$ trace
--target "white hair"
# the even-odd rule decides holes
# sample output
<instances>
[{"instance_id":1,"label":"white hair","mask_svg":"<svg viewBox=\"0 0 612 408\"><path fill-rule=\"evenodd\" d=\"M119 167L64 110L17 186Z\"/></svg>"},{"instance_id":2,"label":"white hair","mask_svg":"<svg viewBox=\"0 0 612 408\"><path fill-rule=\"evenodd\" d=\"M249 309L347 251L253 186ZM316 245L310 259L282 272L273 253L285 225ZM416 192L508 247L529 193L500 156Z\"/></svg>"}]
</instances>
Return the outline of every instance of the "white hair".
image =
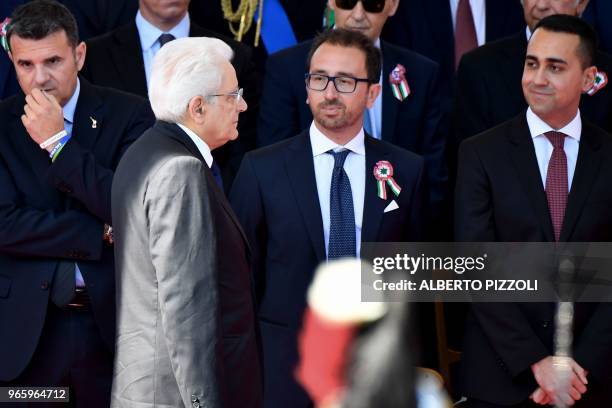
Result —
<instances>
[{"instance_id":1,"label":"white hair","mask_svg":"<svg viewBox=\"0 0 612 408\"><path fill-rule=\"evenodd\" d=\"M157 119L172 122L180 122L186 113L188 105L192 98L199 95L204 96L216 93L221 85L223 78L223 68L224 62L230 62L233 56L233 51L226 43L216 38L199 37L177 39L168 43L162 47L156 55L153 61L149 86L149 98L154 113Z\"/></svg>"}]
</instances>

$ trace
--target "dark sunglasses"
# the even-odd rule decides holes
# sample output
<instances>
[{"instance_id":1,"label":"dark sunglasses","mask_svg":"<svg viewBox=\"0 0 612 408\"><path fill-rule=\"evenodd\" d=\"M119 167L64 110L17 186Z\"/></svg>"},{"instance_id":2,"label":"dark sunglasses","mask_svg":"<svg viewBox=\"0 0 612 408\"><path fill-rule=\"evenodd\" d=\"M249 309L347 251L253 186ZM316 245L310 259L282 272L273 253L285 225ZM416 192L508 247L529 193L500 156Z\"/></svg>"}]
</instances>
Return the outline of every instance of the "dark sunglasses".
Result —
<instances>
[{"instance_id":1,"label":"dark sunglasses","mask_svg":"<svg viewBox=\"0 0 612 408\"><path fill-rule=\"evenodd\" d=\"M338 8L346 10L350 10L354 8L358 1L361 1L363 7L366 12L373 13L378 13L382 12L385 6L385 0L340 0L336 0L335 3Z\"/></svg>"}]
</instances>

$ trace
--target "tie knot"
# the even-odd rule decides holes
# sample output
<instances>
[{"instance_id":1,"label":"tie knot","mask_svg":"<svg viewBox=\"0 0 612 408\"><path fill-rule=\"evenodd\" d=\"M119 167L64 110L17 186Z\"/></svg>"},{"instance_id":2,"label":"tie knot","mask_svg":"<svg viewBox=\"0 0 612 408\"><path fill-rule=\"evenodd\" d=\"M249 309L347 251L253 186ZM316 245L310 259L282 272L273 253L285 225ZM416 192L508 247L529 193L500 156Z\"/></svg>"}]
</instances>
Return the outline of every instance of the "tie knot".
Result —
<instances>
[{"instance_id":1,"label":"tie knot","mask_svg":"<svg viewBox=\"0 0 612 408\"><path fill-rule=\"evenodd\" d=\"M565 134L560 132L559 132L552 131L544 133L555 149L559 149L557 148L563 149L564 145L564 141L566 136Z\"/></svg>"},{"instance_id":2,"label":"tie knot","mask_svg":"<svg viewBox=\"0 0 612 408\"><path fill-rule=\"evenodd\" d=\"M160 47L162 47L169 42L173 40L175 40L175 36L171 34L167 33L164 33L159 36L158 40L160 44Z\"/></svg>"},{"instance_id":3,"label":"tie knot","mask_svg":"<svg viewBox=\"0 0 612 408\"><path fill-rule=\"evenodd\" d=\"M327 151L327 153L332 155L334 158L335 164L334 162L334 167L337 168L343 168L345 160L350 152L350 150L346 149L345 150L339 151L338 152L331 150Z\"/></svg>"}]
</instances>

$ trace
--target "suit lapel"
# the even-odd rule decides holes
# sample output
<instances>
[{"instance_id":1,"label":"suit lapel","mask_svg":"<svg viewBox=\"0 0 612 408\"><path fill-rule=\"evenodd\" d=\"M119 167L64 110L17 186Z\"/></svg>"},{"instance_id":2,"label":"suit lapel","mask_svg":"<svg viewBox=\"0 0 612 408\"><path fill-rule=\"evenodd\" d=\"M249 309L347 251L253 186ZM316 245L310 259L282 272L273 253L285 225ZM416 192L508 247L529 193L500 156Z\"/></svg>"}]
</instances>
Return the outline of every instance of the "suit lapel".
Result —
<instances>
[{"instance_id":1,"label":"suit lapel","mask_svg":"<svg viewBox=\"0 0 612 408\"><path fill-rule=\"evenodd\" d=\"M583 127L576 167L568 200L565 214L560 236L560 241L569 241L572 233L580 215L583 207L592 187L594 181L597 177L601 165L602 157L600 149L600 141L597 133L590 131L590 126L583 122Z\"/></svg>"},{"instance_id":2,"label":"suit lapel","mask_svg":"<svg viewBox=\"0 0 612 408\"><path fill-rule=\"evenodd\" d=\"M513 120L513 125L509 137L512 147L509 152L513 161L520 180L524 188L529 201L533 207L547 241L554 241L554 236L552 223L545 193L542 183L534 147L530 135L526 119L524 113L522 115Z\"/></svg>"},{"instance_id":3,"label":"suit lapel","mask_svg":"<svg viewBox=\"0 0 612 408\"><path fill-rule=\"evenodd\" d=\"M397 114L400 102L394 97L388 80L389 75L397 63L397 57L391 48L387 46L385 42L381 42L381 50L383 57L382 88L382 134L381 139L392 143L394 142Z\"/></svg>"},{"instance_id":4,"label":"suit lapel","mask_svg":"<svg viewBox=\"0 0 612 408\"><path fill-rule=\"evenodd\" d=\"M155 127L163 128L171 137L183 145L190 153L204 164L206 169L206 182L210 189L211 193L215 195L217 201L235 225L241 235L250 257L251 250L249 243L240 223L226 198L225 194L218 186L211 171L202 155L196 145L182 129L178 125L162 121L157 121Z\"/></svg>"},{"instance_id":5,"label":"suit lapel","mask_svg":"<svg viewBox=\"0 0 612 408\"><path fill-rule=\"evenodd\" d=\"M298 136L288 148L285 160L285 166L287 171L297 207L302 215L304 224L306 228L319 262L326 260L325 250L323 226L314 170L314 165L311 144L310 146L309 130L305 130ZM293 205L288 202L287 205Z\"/></svg>"},{"instance_id":6,"label":"suit lapel","mask_svg":"<svg viewBox=\"0 0 612 408\"><path fill-rule=\"evenodd\" d=\"M363 218L362 223L361 242L376 242L381 222L385 207L396 197L392 194L385 200L380 199L377 194L377 189L376 180L373 174L374 167L378 161L386 159L387 153L382 150L380 142L368 136L365 140L366 165L365 172L365 188Z\"/></svg>"},{"instance_id":7,"label":"suit lapel","mask_svg":"<svg viewBox=\"0 0 612 408\"><path fill-rule=\"evenodd\" d=\"M103 105L94 88L85 80L80 77L80 92L74 116L72 132L72 137L80 143L85 149L93 150L100 129L105 123L102 106Z\"/></svg>"},{"instance_id":8,"label":"suit lapel","mask_svg":"<svg viewBox=\"0 0 612 408\"><path fill-rule=\"evenodd\" d=\"M118 44L110 50L112 60L123 83L123 89L129 92L146 97L147 93L147 87L143 56L142 55L142 49L138 32L135 22L132 22L119 30L115 34Z\"/></svg>"}]
</instances>

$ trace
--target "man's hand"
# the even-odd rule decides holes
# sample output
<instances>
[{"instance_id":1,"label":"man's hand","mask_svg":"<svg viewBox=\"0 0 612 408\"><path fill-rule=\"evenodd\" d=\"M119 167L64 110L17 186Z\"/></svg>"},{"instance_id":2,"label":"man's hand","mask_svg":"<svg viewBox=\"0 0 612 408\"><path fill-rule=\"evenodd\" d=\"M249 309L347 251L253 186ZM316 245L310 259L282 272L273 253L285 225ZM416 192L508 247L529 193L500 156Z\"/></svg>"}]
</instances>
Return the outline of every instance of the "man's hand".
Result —
<instances>
[{"instance_id":1,"label":"man's hand","mask_svg":"<svg viewBox=\"0 0 612 408\"><path fill-rule=\"evenodd\" d=\"M575 401L581 399L582 394L586 393L588 381L586 380L587 372L571 358L567 357L561 358L555 358L549 356L532 365L531 368L537 383L540 387L534 391L531 397L536 403L543 405L554 403L563 403L567 405L573 405Z\"/></svg>"},{"instance_id":2,"label":"man's hand","mask_svg":"<svg viewBox=\"0 0 612 408\"><path fill-rule=\"evenodd\" d=\"M27 95L25 99L24 113L21 117L22 122L28 133L34 142L40 144L64 129L63 109L54 97L34 87L31 94ZM50 152L56 144L53 144L46 149Z\"/></svg>"}]
</instances>

